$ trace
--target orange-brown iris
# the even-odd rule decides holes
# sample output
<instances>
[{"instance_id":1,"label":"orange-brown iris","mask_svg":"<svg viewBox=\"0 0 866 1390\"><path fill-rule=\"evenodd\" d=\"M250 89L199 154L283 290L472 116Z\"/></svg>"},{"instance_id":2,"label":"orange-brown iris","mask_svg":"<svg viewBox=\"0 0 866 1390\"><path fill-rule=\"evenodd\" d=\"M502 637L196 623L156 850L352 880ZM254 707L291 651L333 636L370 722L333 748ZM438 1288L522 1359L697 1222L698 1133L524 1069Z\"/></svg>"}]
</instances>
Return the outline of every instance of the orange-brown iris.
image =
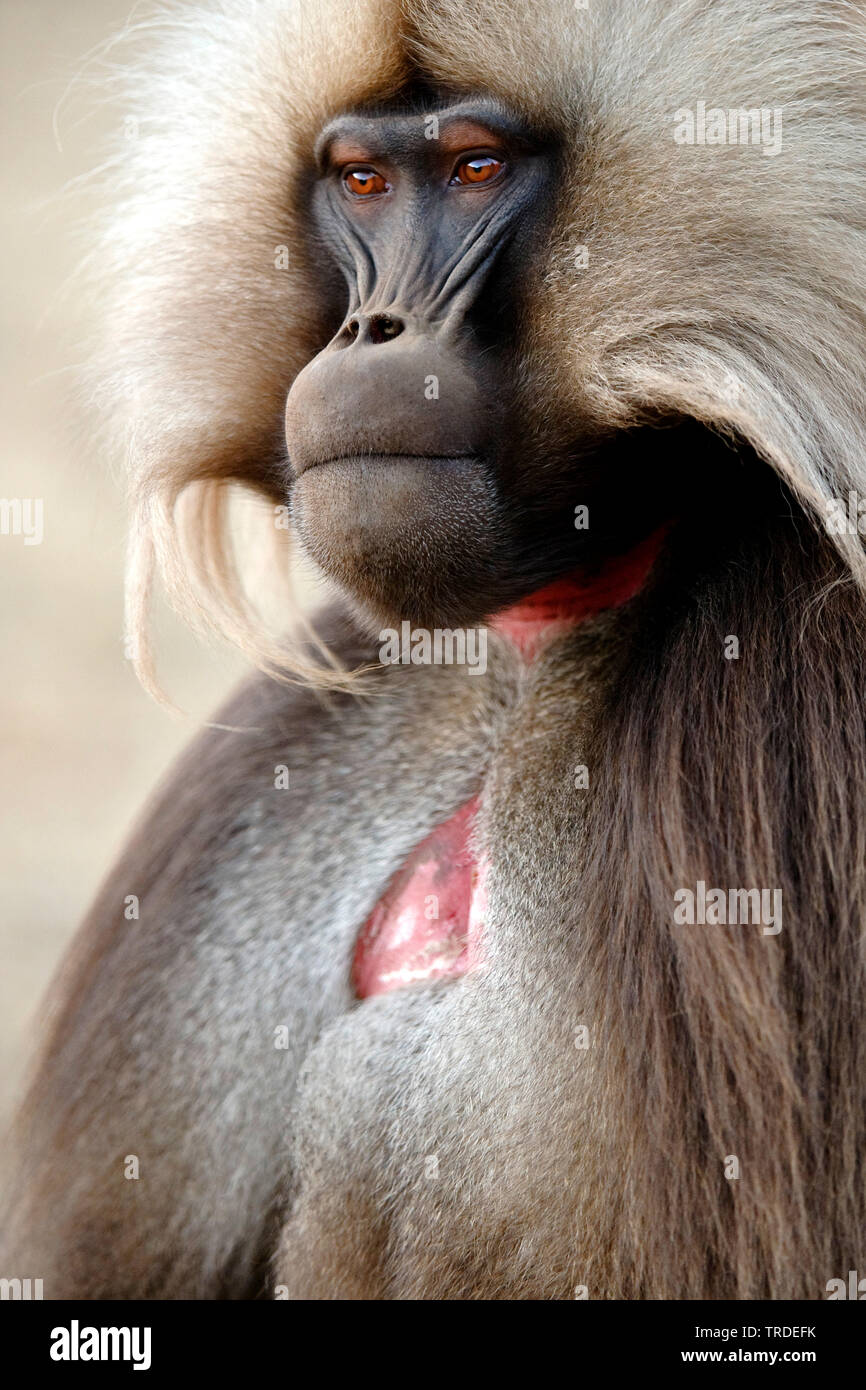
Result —
<instances>
[{"instance_id":1,"label":"orange-brown iris","mask_svg":"<svg viewBox=\"0 0 866 1390\"><path fill-rule=\"evenodd\" d=\"M369 197L386 192L389 186L384 177L373 169L362 169L349 170L344 176L345 185L353 195L360 197Z\"/></svg>"},{"instance_id":2,"label":"orange-brown iris","mask_svg":"<svg viewBox=\"0 0 866 1390\"><path fill-rule=\"evenodd\" d=\"M456 169L453 181L464 185L471 185L490 181L500 172L503 166L501 161L492 156L477 156L462 161Z\"/></svg>"}]
</instances>

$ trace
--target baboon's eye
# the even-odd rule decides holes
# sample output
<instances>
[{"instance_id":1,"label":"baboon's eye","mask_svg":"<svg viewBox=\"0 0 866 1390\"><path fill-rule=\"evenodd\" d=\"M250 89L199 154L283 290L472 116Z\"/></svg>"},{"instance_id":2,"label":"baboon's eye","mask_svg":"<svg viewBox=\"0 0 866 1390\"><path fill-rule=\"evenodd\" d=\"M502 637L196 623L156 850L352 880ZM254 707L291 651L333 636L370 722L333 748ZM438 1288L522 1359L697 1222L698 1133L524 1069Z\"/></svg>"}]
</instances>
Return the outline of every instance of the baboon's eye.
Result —
<instances>
[{"instance_id":1,"label":"baboon's eye","mask_svg":"<svg viewBox=\"0 0 866 1390\"><path fill-rule=\"evenodd\" d=\"M451 184L465 185L472 185L491 181L500 173L504 166L503 161L489 155L480 155L464 159L457 167L451 180Z\"/></svg>"},{"instance_id":2,"label":"baboon's eye","mask_svg":"<svg viewBox=\"0 0 866 1390\"><path fill-rule=\"evenodd\" d=\"M355 168L346 172L343 177L343 181L346 187L353 196L364 198L378 195L388 191L390 186L384 177L372 168Z\"/></svg>"}]
</instances>

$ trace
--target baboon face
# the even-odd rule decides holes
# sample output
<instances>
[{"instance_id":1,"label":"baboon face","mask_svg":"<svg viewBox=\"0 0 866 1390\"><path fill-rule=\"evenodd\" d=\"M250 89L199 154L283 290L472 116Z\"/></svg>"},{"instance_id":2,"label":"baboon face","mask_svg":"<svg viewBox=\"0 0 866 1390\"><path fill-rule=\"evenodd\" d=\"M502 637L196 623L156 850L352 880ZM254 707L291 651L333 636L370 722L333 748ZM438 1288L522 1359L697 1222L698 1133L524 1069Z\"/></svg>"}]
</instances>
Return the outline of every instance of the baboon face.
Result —
<instances>
[{"instance_id":1,"label":"baboon face","mask_svg":"<svg viewBox=\"0 0 866 1390\"><path fill-rule=\"evenodd\" d=\"M548 225L556 178L554 151L518 119L493 101L468 99L432 106L347 113L330 122L318 137L311 211L315 237L342 272L349 293L346 313L335 336L298 376L288 396L286 422L294 515L302 541L322 567L379 616L472 621L571 564L575 533L553 488L533 521L506 481L531 426L518 385L516 343L526 274L539 233Z\"/></svg>"}]
</instances>

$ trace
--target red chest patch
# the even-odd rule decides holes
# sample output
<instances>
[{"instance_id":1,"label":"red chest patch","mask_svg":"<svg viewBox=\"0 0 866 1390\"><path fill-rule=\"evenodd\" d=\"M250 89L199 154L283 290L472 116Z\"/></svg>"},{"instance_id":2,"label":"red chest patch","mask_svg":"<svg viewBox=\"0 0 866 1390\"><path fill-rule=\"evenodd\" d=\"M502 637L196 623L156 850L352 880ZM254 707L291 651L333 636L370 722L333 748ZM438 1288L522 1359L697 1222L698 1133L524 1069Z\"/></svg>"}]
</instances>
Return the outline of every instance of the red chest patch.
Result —
<instances>
[{"instance_id":1,"label":"red chest patch","mask_svg":"<svg viewBox=\"0 0 866 1390\"><path fill-rule=\"evenodd\" d=\"M358 997L366 997L420 981L461 974L477 963L486 900L484 873L468 846L478 805L476 797L438 827L410 854L367 920L359 937L354 958L353 981Z\"/></svg>"},{"instance_id":2,"label":"red chest patch","mask_svg":"<svg viewBox=\"0 0 866 1390\"><path fill-rule=\"evenodd\" d=\"M393 878L361 930L353 958L352 979L357 997L364 998L423 981L463 974L482 963L481 941L487 904L486 883L487 865L477 860L469 846L479 802L475 796L417 846ZM654 533L625 558L607 564L591 584L571 579L560 580L497 616L490 626L511 639L526 658L534 656L542 642L594 614L632 599L642 586L657 555L664 532Z\"/></svg>"}]
</instances>

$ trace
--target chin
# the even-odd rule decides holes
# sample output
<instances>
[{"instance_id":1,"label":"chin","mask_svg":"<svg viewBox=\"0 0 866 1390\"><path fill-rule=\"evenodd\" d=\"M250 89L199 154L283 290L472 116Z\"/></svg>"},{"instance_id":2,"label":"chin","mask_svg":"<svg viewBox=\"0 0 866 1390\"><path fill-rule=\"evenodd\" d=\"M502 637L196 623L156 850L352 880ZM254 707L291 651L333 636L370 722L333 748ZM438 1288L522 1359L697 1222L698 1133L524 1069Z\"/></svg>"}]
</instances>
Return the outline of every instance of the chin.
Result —
<instances>
[{"instance_id":1,"label":"chin","mask_svg":"<svg viewBox=\"0 0 866 1390\"><path fill-rule=\"evenodd\" d=\"M502 553L503 511L491 473L478 456L443 457L400 455L373 455L341 458L306 468L295 481L291 493L292 513L301 543L315 563L376 621L409 621L435 626L476 623L484 616L507 555Z\"/></svg>"}]
</instances>

